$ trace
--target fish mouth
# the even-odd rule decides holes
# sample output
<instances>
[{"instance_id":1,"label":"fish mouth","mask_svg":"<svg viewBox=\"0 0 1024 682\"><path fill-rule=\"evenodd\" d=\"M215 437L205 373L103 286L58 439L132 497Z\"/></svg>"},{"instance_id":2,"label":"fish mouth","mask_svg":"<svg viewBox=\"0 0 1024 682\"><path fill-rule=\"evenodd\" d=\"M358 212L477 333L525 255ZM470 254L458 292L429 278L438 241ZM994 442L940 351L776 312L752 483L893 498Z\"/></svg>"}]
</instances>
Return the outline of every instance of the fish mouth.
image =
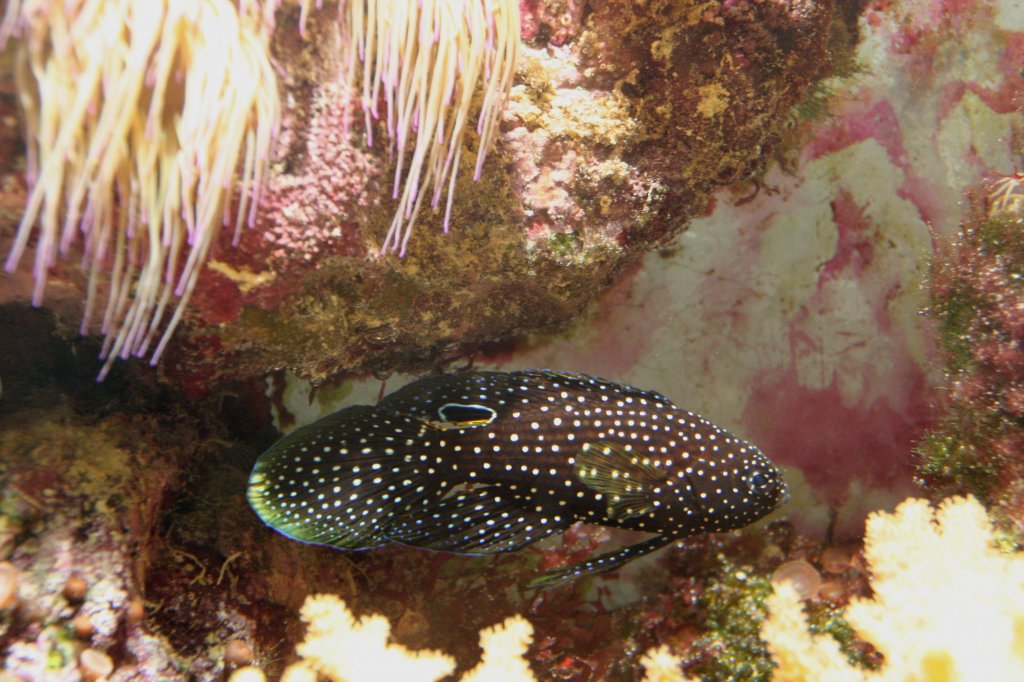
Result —
<instances>
[{"instance_id":1,"label":"fish mouth","mask_svg":"<svg viewBox=\"0 0 1024 682\"><path fill-rule=\"evenodd\" d=\"M776 503L776 508L784 506L792 501L792 496L788 487L784 481L780 481L780 489Z\"/></svg>"}]
</instances>

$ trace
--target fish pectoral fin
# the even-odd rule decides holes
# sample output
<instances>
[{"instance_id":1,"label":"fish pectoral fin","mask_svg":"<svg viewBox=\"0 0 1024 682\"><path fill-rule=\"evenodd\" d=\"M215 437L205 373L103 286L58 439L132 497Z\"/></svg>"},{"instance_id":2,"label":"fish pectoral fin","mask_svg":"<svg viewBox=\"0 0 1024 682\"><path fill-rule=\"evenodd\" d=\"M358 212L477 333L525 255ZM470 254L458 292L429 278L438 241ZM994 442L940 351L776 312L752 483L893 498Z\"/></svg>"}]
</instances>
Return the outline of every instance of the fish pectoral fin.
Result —
<instances>
[{"instance_id":1,"label":"fish pectoral fin","mask_svg":"<svg viewBox=\"0 0 1024 682\"><path fill-rule=\"evenodd\" d=\"M659 535L642 542L627 546L614 551L605 553L583 562L562 568L546 571L527 583L529 588L547 589L571 580L590 575L594 575L614 570L634 559L655 551L670 544L674 538Z\"/></svg>"},{"instance_id":2,"label":"fish pectoral fin","mask_svg":"<svg viewBox=\"0 0 1024 682\"><path fill-rule=\"evenodd\" d=\"M623 447L615 443L601 441L593 443L585 443L575 461L574 472L582 483L604 496L609 517L620 520L638 517L652 512L660 503L660 486L667 475L667 471L654 465L651 460L635 452L626 451Z\"/></svg>"},{"instance_id":3,"label":"fish pectoral fin","mask_svg":"<svg viewBox=\"0 0 1024 682\"><path fill-rule=\"evenodd\" d=\"M570 520L544 513L526 501L499 486L475 488L438 501L431 501L395 518L390 525L387 533L388 539L405 544L437 550L468 554L483 554L513 551L568 527Z\"/></svg>"}]
</instances>

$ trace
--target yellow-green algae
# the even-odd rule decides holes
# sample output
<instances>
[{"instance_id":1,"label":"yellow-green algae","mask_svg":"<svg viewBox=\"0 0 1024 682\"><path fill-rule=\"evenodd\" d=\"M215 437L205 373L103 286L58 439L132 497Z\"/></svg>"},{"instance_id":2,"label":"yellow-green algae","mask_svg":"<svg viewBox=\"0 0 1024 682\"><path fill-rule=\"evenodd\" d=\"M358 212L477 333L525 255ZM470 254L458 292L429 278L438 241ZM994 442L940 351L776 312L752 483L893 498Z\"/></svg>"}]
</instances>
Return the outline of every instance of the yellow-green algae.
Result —
<instances>
[{"instance_id":1,"label":"yellow-green algae","mask_svg":"<svg viewBox=\"0 0 1024 682\"><path fill-rule=\"evenodd\" d=\"M737 564L724 555L718 555L716 568L698 601L700 609L707 614L701 628L702 633L689 649L695 654L703 651L706 655L687 672L698 674L703 682L724 682L732 680L769 681L774 666L765 643L760 637L761 626L767 615L766 600L773 590L771 579L752 566ZM851 664L861 667L872 667L857 637L843 617L843 610L825 601L805 601L805 608L812 632L829 634L837 641Z\"/></svg>"}]
</instances>

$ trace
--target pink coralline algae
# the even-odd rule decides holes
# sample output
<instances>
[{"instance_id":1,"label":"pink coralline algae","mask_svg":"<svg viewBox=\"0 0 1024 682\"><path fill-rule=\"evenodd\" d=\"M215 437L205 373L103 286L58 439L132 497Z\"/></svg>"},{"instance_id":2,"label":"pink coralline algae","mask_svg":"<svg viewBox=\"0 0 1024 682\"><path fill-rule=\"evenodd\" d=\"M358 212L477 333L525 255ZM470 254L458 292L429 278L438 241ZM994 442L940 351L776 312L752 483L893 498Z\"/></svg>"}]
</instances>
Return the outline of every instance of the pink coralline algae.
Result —
<instances>
[{"instance_id":1,"label":"pink coralline algae","mask_svg":"<svg viewBox=\"0 0 1024 682\"><path fill-rule=\"evenodd\" d=\"M371 183L381 172L380 162L354 144L348 131L352 118L352 108L344 89L325 86L310 103L304 119L297 110L286 113L279 164L299 147L304 147L301 164L294 172L274 175L266 188L256 232L271 246L270 254L276 259L297 259L312 261L326 254L350 253L357 256L363 251L357 219L369 207Z\"/></svg>"},{"instance_id":2,"label":"pink coralline algae","mask_svg":"<svg viewBox=\"0 0 1024 682\"><path fill-rule=\"evenodd\" d=\"M582 29L582 20L586 3L582 0L520 0L520 10L522 21L521 33L523 40L529 43L544 43L554 46L561 46L572 40Z\"/></svg>"}]
</instances>

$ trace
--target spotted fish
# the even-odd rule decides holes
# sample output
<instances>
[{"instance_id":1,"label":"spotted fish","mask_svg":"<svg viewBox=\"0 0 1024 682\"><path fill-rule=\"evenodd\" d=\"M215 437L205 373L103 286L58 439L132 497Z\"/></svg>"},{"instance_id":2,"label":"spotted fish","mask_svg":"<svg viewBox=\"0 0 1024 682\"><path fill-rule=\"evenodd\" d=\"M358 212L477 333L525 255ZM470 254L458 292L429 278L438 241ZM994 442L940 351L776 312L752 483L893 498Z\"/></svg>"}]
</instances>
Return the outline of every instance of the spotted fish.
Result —
<instances>
[{"instance_id":1,"label":"spotted fish","mask_svg":"<svg viewBox=\"0 0 1024 682\"><path fill-rule=\"evenodd\" d=\"M288 434L259 457L250 478L247 499L266 524L293 539L351 550L370 548L391 542L456 553L483 554L516 550L579 522L647 531L654 537L566 568L543 573L530 584L545 587L582 575L607 571L689 535L740 528L773 511L787 496L781 473L756 447L733 436L697 415L678 408L661 395L586 375L534 370L511 372L479 371L432 376L415 381L380 400L376 406L351 406Z\"/></svg>"}]
</instances>

